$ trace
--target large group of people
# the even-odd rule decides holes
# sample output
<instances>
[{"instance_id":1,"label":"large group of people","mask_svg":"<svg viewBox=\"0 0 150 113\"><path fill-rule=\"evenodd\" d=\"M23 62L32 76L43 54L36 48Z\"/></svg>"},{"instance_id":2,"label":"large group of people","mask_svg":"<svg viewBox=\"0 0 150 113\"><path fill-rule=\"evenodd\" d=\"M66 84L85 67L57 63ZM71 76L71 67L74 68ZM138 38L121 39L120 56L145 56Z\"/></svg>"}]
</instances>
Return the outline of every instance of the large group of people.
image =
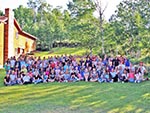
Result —
<instances>
[{"instance_id":1,"label":"large group of people","mask_svg":"<svg viewBox=\"0 0 150 113\"><path fill-rule=\"evenodd\" d=\"M6 75L4 78L4 85L9 86L18 84L22 85L23 84L36 84L40 83L57 82L76 82L80 81L93 82L100 82L98 83L108 82L112 83L114 82L118 82L125 83L123 82L139 83L149 79L146 77L144 77L144 74L147 73L146 69L143 65L143 62L141 62L136 66L131 64L130 60L122 56L116 56L115 58L106 55L102 58L99 56L90 55L88 56L71 56L73 55L68 56L66 55L43 58L31 56L22 55L18 58L12 57L6 61L5 65Z\"/></svg>"}]
</instances>

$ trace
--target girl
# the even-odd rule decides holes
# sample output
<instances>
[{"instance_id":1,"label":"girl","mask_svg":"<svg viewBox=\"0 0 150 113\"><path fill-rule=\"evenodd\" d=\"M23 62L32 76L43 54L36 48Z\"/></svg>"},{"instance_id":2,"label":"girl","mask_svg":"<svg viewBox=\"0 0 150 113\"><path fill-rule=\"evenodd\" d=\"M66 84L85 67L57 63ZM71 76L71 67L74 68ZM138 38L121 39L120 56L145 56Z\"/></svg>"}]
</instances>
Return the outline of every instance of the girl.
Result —
<instances>
[{"instance_id":1,"label":"girl","mask_svg":"<svg viewBox=\"0 0 150 113\"><path fill-rule=\"evenodd\" d=\"M15 72L16 71L12 71L10 75L10 81L11 85L15 85L16 84L17 76Z\"/></svg>"},{"instance_id":2,"label":"girl","mask_svg":"<svg viewBox=\"0 0 150 113\"><path fill-rule=\"evenodd\" d=\"M43 82L48 82L48 74L47 76L46 72L44 72L43 77Z\"/></svg>"},{"instance_id":3,"label":"girl","mask_svg":"<svg viewBox=\"0 0 150 113\"><path fill-rule=\"evenodd\" d=\"M96 82L98 79L98 74L95 68L94 67L91 74L91 78L90 81L92 82Z\"/></svg>"},{"instance_id":4,"label":"girl","mask_svg":"<svg viewBox=\"0 0 150 113\"><path fill-rule=\"evenodd\" d=\"M84 78L86 82L87 82L90 74L87 68L85 68L84 74Z\"/></svg>"},{"instance_id":5,"label":"girl","mask_svg":"<svg viewBox=\"0 0 150 113\"><path fill-rule=\"evenodd\" d=\"M23 84L22 77L21 73L19 73L17 79L17 84L22 85Z\"/></svg>"},{"instance_id":6,"label":"girl","mask_svg":"<svg viewBox=\"0 0 150 113\"><path fill-rule=\"evenodd\" d=\"M118 77L117 73L114 68L112 68L110 74L113 81L113 82L117 82L118 81Z\"/></svg>"},{"instance_id":7,"label":"girl","mask_svg":"<svg viewBox=\"0 0 150 113\"><path fill-rule=\"evenodd\" d=\"M79 79L76 75L75 73L71 73L70 82L75 82L79 81Z\"/></svg>"},{"instance_id":8,"label":"girl","mask_svg":"<svg viewBox=\"0 0 150 113\"><path fill-rule=\"evenodd\" d=\"M34 78L33 79L34 84L37 84L42 82L42 78L39 74L35 74Z\"/></svg>"},{"instance_id":9,"label":"girl","mask_svg":"<svg viewBox=\"0 0 150 113\"><path fill-rule=\"evenodd\" d=\"M120 78L121 78L122 83L127 82L128 82L128 73L126 69L125 69L123 73Z\"/></svg>"},{"instance_id":10,"label":"girl","mask_svg":"<svg viewBox=\"0 0 150 113\"><path fill-rule=\"evenodd\" d=\"M64 80L64 75L63 77L64 73L63 71L60 71L58 78L60 80L57 82L63 82Z\"/></svg>"},{"instance_id":11,"label":"girl","mask_svg":"<svg viewBox=\"0 0 150 113\"><path fill-rule=\"evenodd\" d=\"M137 69L135 73L135 83L139 83L143 81L143 75L140 69Z\"/></svg>"},{"instance_id":12,"label":"girl","mask_svg":"<svg viewBox=\"0 0 150 113\"><path fill-rule=\"evenodd\" d=\"M133 72L130 68L130 71L128 75L128 81L132 83L136 80L135 79L134 70Z\"/></svg>"},{"instance_id":13,"label":"girl","mask_svg":"<svg viewBox=\"0 0 150 113\"><path fill-rule=\"evenodd\" d=\"M78 68L78 66L76 66L74 71L75 75L80 79L78 80L83 80L82 74L81 76L79 69Z\"/></svg>"},{"instance_id":14,"label":"girl","mask_svg":"<svg viewBox=\"0 0 150 113\"><path fill-rule=\"evenodd\" d=\"M4 79L4 85L7 86L11 85L9 73L8 75L7 73Z\"/></svg>"},{"instance_id":15,"label":"girl","mask_svg":"<svg viewBox=\"0 0 150 113\"><path fill-rule=\"evenodd\" d=\"M59 76L60 71L61 71L59 67L60 66L56 66L55 71L56 76Z\"/></svg>"},{"instance_id":16,"label":"girl","mask_svg":"<svg viewBox=\"0 0 150 113\"><path fill-rule=\"evenodd\" d=\"M55 73L54 69L52 69L48 79L48 82L54 82L55 80Z\"/></svg>"},{"instance_id":17,"label":"girl","mask_svg":"<svg viewBox=\"0 0 150 113\"><path fill-rule=\"evenodd\" d=\"M63 77L64 75L64 82L69 82L70 81L70 77L69 70L67 69L64 74Z\"/></svg>"},{"instance_id":18,"label":"girl","mask_svg":"<svg viewBox=\"0 0 150 113\"><path fill-rule=\"evenodd\" d=\"M9 59L8 59L5 64L4 67L6 71L6 74L8 74L8 73L11 68Z\"/></svg>"},{"instance_id":19,"label":"girl","mask_svg":"<svg viewBox=\"0 0 150 113\"><path fill-rule=\"evenodd\" d=\"M105 69L103 69L103 71L102 75L98 78L98 82L102 83L103 82L111 82L111 80L110 76L109 71L108 71Z\"/></svg>"},{"instance_id":20,"label":"girl","mask_svg":"<svg viewBox=\"0 0 150 113\"><path fill-rule=\"evenodd\" d=\"M106 70L104 76L105 83L106 82L111 82L111 79L110 74L108 70Z\"/></svg>"}]
</instances>

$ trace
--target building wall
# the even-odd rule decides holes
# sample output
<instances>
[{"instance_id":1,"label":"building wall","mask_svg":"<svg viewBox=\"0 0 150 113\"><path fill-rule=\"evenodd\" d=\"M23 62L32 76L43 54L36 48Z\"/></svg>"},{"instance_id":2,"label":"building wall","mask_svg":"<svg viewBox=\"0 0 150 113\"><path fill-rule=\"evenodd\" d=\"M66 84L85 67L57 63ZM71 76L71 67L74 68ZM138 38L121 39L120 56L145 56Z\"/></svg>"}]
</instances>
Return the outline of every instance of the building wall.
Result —
<instances>
[{"instance_id":1,"label":"building wall","mask_svg":"<svg viewBox=\"0 0 150 113\"><path fill-rule=\"evenodd\" d=\"M14 31L13 35L14 41L14 48L15 48L19 47L19 43L18 39L19 41L18 29L17 31L16 27L14 27Z\"/></svg>"},{"instance_id":2,"label":"building wall","mask_svg":"<svg viewBox=\"0 0 150 113\"><path fill-rule=\"evenodd\" d=\"M18 29L17 31L16 27L14 27L14 36L13 34L14 42L14 52L15 56L18 56L24 52L25 53L31 52L32 51L36 49L37 48L33 47L33 44L35 44L35 41L31 39L20 34L18 34Z\"/></svg>"},{"instance_id":3,"label":"building wall","mask_svg":"<svg viewBox=\"0 0 150 113\"><path fill-rule=\"evenodd\" d=\"M4 54L4 24L2 23L0 23L0 68L4 67L3 66L3 62L4 58L3 60Z\"/></svg>"},{"instance_id":4,"label":"building wall","mask_svg":"<svg viewBox=\"0 0 150 113\"><path fill-rule=\"evenodd\" d=\"M24 52L27 53L32 51L36 49L32 47L35 42L36 41L29 38L25 37L21 35L19 35L19 46L20 48L24 48Z\"/></svg>"}]
</instances>

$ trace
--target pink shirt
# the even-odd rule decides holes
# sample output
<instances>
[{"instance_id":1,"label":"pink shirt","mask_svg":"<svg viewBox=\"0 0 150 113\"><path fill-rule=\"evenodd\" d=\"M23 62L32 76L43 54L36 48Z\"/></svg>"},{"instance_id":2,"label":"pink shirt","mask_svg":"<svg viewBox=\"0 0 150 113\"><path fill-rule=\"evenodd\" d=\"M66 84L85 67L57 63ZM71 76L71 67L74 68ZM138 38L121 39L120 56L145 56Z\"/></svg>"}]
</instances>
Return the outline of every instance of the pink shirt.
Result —
<instances>
[{"instance_id":1,"label":"pink shirt","mask_svg":"<svg viewBox=\"0 0 150 113\"><path fill-rule=\"evenodd\" d=\"M33 74L29 72L28 75L31 77L33 77Z\"/></svg>"},{"instance_id":2,"label":"pink shirt","mask_svg":"<svg viewBox=\"0 0 150 113\"><path fill-rule=\"evenodd\" d=\"M50 74L49 71L46 71L45 74L48 75Z\"/></svg>"},{"instance_id":3,"label":"pink shirt","mask_svg":"<svg viewBox=\"0 0 150 113\"><path fill-rule=\"evenodd\" d=\"M134 73L129 73L128 76L129 80L130 78L134 79Z\"/></svg>"}]
</instances>

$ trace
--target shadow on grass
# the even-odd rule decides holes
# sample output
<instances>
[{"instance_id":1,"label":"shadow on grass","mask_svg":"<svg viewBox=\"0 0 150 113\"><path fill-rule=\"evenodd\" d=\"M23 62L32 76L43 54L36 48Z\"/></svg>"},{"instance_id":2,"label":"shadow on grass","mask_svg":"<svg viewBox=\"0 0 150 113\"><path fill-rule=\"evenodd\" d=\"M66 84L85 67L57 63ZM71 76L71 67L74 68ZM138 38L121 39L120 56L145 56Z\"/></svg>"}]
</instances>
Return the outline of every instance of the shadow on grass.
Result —
<instances>
[{"instance_id":1,"label":"shadow on grass","mask_svg":"<svg viewBox=\"0 0 150 113\"><path fill-rule=\"evenodd\" d=\"M0 94L0 112L4 113L10 113L9 110L14 112L17 113L24 113L28 112L33 113L44 113L41 111L50 112L55 112L55 111L63 113L68 112L99 112L107 112L111 113L124 112L148 112L150 109L149 107L150 103L150 95L149 90L150 86L149 82L144 82L140 84L132 84L128 83L126 84L116 83L110 84L104 83L104 84L85 82L80 82L76 83L48 83L25 85L21 86L1 87Z\"/></svg>"}]
</instances>

